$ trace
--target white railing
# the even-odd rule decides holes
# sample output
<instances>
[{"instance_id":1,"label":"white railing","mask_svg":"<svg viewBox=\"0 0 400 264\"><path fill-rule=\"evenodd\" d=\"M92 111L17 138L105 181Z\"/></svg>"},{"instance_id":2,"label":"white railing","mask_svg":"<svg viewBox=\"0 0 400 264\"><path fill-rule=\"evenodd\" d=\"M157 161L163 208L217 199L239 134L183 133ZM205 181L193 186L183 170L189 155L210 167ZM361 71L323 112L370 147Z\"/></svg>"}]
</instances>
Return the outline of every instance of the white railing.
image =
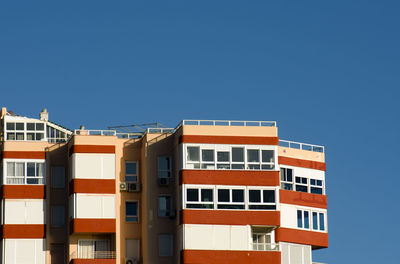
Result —
<instances>
[{"instance_id":1,"label":"white railing","mask_svg":"<svg viewBox=\"0 0 400 264\"><path fill-rule=\"evenodd\" d=\"M79 254L78 255L76 251L70 254L70 259L111 259L115 259L116 257L116 252L114 251L91 251Z\"/></svg>"},{"instance_id":2,"label":"white railing","mask_svg":"<svg viewBox=\"0 0 400 264\"><path fill-rule=\"evenodd\" d=\"M177 128L181 126L182 125L195 125L199 126L203 125L212 126L246 126L251 127L249 126L258 127L276 127L276 121L244 121L224 120L182 120L180 124L178 124Z\"/></svg>"},{"instance_id":3,"label":"white railing","mask_svg":"<svg viewBox=\"0 0 400 264\"><path fill-rule=\"evenodd\" d=\"M116 136L116 131L114 130L87 130L75 129L74 131L74 135L93 135L110 136Z\"/></svg>"},{"instance_id":4,"label":"white railing","mask_svg":"<svg viewBox=\"0 0 400 264\"><path fill-rule=\"evenodd\" d=\"M252 249L255 251L279 251L279 244L275 243L252 243Z\"/></svg>"},{"instance_id":5,"label":"white railing","mask_svg":"<svg viewBox=\"0 0 400 264\"><path fill-rule=\"evenodd\" d=\"M309 151L324 153L324 146L310 144L297 142L284 140L279 140L279 146L297 149Z\"/></svg>"},{"instance_id":6,"label":"white railing","mask_svg":"<svg viewBox=\"0 0 400 264\"><path fill-rule=\"evenodd\" d=\"M159 134L168 133L174 133L175 130L172 128L147 128L146 132L149 133L161 133Z\"/></svg>"}]
</instances>

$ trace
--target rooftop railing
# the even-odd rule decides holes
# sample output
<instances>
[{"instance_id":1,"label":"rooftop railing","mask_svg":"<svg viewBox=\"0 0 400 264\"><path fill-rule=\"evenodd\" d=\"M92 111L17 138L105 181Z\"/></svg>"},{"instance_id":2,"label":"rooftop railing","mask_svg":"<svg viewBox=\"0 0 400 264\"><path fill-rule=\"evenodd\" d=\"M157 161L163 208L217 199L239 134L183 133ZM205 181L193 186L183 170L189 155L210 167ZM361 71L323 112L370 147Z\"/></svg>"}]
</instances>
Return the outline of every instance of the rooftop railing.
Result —
<instances>
[{"instance_id":1,"label":"rooftop railing","mask_svg":"<svg viewBox=\"0 0 400 264\"><path fill-rule=\"evenodd\" d=\"M230 126L261 127L276 127L276 121L243 121L223 120L182 120L180 124L176 127L181 127L179 126L184 125L211 126Z\"/></svg>"},{"instance_id":2,"label":"rooftop railing","mask_svg":"<svg viewBox=\"0 0 400 264\"><path fill-rule=\"evenodd\" d=\"M141 132L133 133L120 133L115 130L84 130L78 129L74 130L74 135L90 135L111 136L116 136L119 138L128 138L126 139L137 138L141 137L146 133L162 133L160 134L167 133L174 133L175 130L172 128L147 128L144 132L140 133Z\"/></svg>"},{"instance_id":3,"label":"rooftop railing","mask_svg":"<svg viewBox=\"0 0 400 264\"><path fill-rule=\"evenodd\" d=\"M280 251L279 244L277 243L252 243L252 246L253 250L258 251Z\"/></svg>"},{"instance_id":4,"label":"rooftop railing","mask_svg":"<svg viewBox=\"0 0 400 264\"><path fill-rule=\"evenodd\" d=\"M317 152L324 153L324 146L310 144L297 142L284 140L279 140L279 146L286 147L290 148L303 150Z\"/></svg>"}]
</instances>

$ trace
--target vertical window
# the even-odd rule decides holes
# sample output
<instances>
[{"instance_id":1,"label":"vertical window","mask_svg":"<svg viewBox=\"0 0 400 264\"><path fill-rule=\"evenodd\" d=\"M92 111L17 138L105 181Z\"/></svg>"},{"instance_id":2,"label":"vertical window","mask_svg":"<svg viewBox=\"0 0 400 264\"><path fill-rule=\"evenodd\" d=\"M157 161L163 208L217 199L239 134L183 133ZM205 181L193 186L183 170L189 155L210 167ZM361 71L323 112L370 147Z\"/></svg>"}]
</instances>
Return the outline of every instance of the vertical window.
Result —
<instances>
[{"instance_id":1,"label":"vertical window","mask_svg":"<svg viewBox=\"0 0 400 264\"><path fill-rule=\"evenodd\" d=\"M54 227L60 227L64 226L65 220L65 207L62 205L52 205L51 208L51 226Z\"/></svg>"},{"instance_id":2,"label":"vertical window","mask_svg":"<svg viewBox=\"0 0 400 264\"><path fill-rule=\"evenodd\" d=\"M281 168L280 171L281 185L281 189L286 190L293 190L293 170L291 169L285 168Z\"/></svg>"},{"instance_id":3,"label":"vertical window","mask_svg":"<svg viewBox=\"0 0 400 264\"><path fill-rule=\"evenodd\" d=\"M230 169L230 158L229 160L230 153L227 151L218 151L217 154L217 169Z\"/></svg>"},{"instance_id":4,"label":"vertical window","mask_svg":"<svg viewBox=\"0 0 400 264\"><path fill-rule=\"evenodd\" d=\"M159 256L164 257L173 256L173 238L172 234L159 234L159 244L158 242L159 248Z\"/></svg>"},{"instance_id":5,"label":"vertical window","mask_svg":"<svg viewBox=\"0 0 400 264\"><path fill-rule=\"evenodd\" d=\"M127 201L125 202L125 206L126 218L125 216L126 222L138 222L138 202L136 201Z\"/></svg>"},{"instance_id":6,"label":"vertical window","mask_svg":"<svg viewBox=\"0 0 400 264\"><path fill-rule=\"evenodd\" d=\"M270 170L274 168L274 151L272 150L263 150L261 151L262 155L262 165L261 165L263 170Z\"/></svg>"},{"instance_id":7,"label":"vertical window","mask_svg":"<svg viewBox=\"0 0 400 264\"><path fill-rule=\"evenodd\" d=\"M260 163L260 156L259 158L260 152L258 149L248 149L247 152L247 169L254 170L260 170L260 166L259 161Z\"/></svg>"},{"instance_id":8,"label":"vertical window","mask_svg":"<svg viewBox=\"0 0 400 264\"><path fill-rule=\"evenodd\" d=\"M243 170L244 168L244 148L238 147L233 147L232 150L232 169L236 169Z\"/></svg>"},{"instance_id":9,"label":"vertical window","mask_svg":"<svg viewBox=\"0 0 400 264\"><path fill-rule=\"evenodd\" d=\"M137 166L137 162L135 161L125 161L125 181L128 182L137 182L138 180Z\"/></svg>"},{"instance_id":10,"label":"vertical window","mask_svg":"<svg viewBox=\"0 0 400 264\"><path fill-rule=\"evenodd\" d=\"M313 226L313 230L318 230L318 213L316 212L312 212L312 218Z\"/></svg>"},{"instance_id":11,"label":"vertical window","mask_svg":"<svg viewBox=\"0 0 400 264\"><path fill-rule=\"evenodd\" d=\"M307 211L303 211L304 217L304 228L309 229L309 212Z\"/></svg>"},{"instance_id":12,"label":"vertical window","mask_svg":"<svg viewBox=\"0 0 400 264\"><path fill-rule=\"evenodd\" d=\"M54 188L64 188L65 186L65 168L61 166L52 166L51 169L51 187Z\"/></svg>"},{"instance_id":13,"label":"vertical window","mask_svg":"<svg viewBox=\"0 0 400 264\"><path fill-rule=\"evenodd\" d=\"M301 228L303 227L303 223L302 210L297 210L297 227Z\"/></svg>"},{"instance_id":14,"label":"vertical window","mask_svg":"<svg viewBox=\"0 0 400 264\"><path fill-rule=\"evenodd\" d=\"M253 189L249 189L249 206L248 208L252 210L276 210L275 190L269 190L263 189L265 190Z\"/></svg>"},{"instance_id":15,"label":"vertical window","mask_svg":"<svg viewBox=\"0 0 400 264\"><path fill-rule=\"evenodd\" d=\"M324 213L312 212L313 220L313 230L316 230L325 231L325 220Z\"/></svg>"},{"instance_id":16,"label":"vertical window","mask_svg":"<svg viewBox=\"0 0 400 264\"><path fill-rule=\"evenodd\" d=\"M187 158L188 168L192 168L199 169L200 167L200 147L192 147L188 146L187 149Z\"/></svg>"},{"instance_id":17,"label":"vertical window","mask_svg":"<svg viewBox=\"0 0 400 264\"><path fill-rule=\"evenodd\" d=\"M138 239L126 239L125 244L125 254L126 258L134 259L139 260L140 256L140 240Z\"/></svg>"},{"instance_id":18,"label":"vertical window","mask_svg":"<svg viewBox=\"0 0 400 264\"><path fill-rule=\"evenodd\" d=\"M262 251L266 251L279 250L273 242L273 229L269 227L252 227L252 242L253 250Z\"/></svg>"},{"instance_id":19,"label":"vertical window","mask_svg":"<svg viewBox=\"0 0 400 264\"><path fill-rule=\"evenodd\" d=\"M302 228L309 229L310 227L309 211L301 210L297 210L297 227Z\"/></svg>"},{"instance_id":20,"label":"vertical window","mask_svg":"<svg viewBox=\"0 0 400 264\"><path fill-rule=\"evenodd\" d=\"M215 169L214 156L214 150L204 149L200 152L202 152L202 161L201 168L204 169Z\"/></svg>"},{"instance_id":21,"label":"vertical window","mask_svg":"<svg viewBox=\"0 0 400 264\"><path fill-rule=\"evenodd\" d=\"M319 213L319 230L324 231L325 231L324 215L323 213Z\"/></svg>"},{"instance_id":22,"label":"vertical window","mask_svg":"<svg viewBox=\"0 0 400 264\"><path fill-rule=\"evenodd\" d=\"M161 178L171 178L172 168L171 156L161 156L159 157L158 158L158 177Z\"/></svg>"},{"instance_id":23,"label":"vertical window","mask_svg":"<svg viewBox=\"0 0 400 264\"><path fill-rule=\"evenodd\" d=\"M158 197L158 206L159 204L158 211L158 216L161 217L167 217L172 216L172 201L171 196L164 195Z\"/></svg>"}]
</instances>

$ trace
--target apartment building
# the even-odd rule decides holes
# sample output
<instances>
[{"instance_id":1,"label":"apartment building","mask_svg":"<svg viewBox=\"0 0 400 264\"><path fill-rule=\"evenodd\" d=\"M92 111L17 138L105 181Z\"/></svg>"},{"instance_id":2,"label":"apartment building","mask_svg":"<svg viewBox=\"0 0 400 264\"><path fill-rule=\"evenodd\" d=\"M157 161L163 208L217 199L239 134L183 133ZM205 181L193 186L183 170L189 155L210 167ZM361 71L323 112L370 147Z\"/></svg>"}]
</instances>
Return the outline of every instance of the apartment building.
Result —
<instances>
[{"instance_id":1,"label":"apartment building","mask_svg":"<svg viewBox=\"0 0 400 264\"><path fill-rule=\"evenodd\" d=\"M175 128L148 128L139 133L120 133L115 130L69 130L49 120L49 114L44 109L37 118L21 117L3 107L1 111L1 227L1 262L7 264L40 264L44 263L103 264L232 263L313 264L312 251L328 247L327 202L325 183L324 147L279 139L276 121L216 121L184 120Z\"/></svg>"}]
</instances>

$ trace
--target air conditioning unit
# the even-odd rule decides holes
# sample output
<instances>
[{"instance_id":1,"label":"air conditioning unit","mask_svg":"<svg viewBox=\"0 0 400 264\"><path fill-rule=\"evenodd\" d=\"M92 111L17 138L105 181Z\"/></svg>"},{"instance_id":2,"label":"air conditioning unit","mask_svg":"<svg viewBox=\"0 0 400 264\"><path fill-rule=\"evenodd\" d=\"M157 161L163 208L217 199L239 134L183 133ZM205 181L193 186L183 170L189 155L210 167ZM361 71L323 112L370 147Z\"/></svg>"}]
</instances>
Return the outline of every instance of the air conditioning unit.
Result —
<instances>
[{"instance_id":1,"label":"air conditioning unit","mask_svg":"<svg viewBox=\"0 0 400 264\"><path fill-rule=\"evenodd\" d=\"M141 184L137 183L127 183L127 188L128 192L137 192L141 191Z\"/></svg>"},{"instance_id":2,"label":"air conditioning unit","mask_svg":"<svg viewBox=\"0 0 400 264\"><path fill-rule=\"evenodd\" d=\"M120 191L127 191L127 187L128 187L126 183L127 182L120 182Z\"/></svg>"},{"instance_id":3,"label":"air conditioning unit","mask_svg":"<svg viewBox=\"0 0 400 264\"><path fill-rule=\"evenodd\" d=\"M125 263L126 264L138 264L139 263L137 259L133 258L126 258Z\"/></svg>"},{"instance_id":4,"label":"air conditioning unit","mask_svg":"<svg viewBox=\"0 0 400 264\"><path fill-rule=\"evenodd\" d=\"M168 186L169 184L169 178L158 178L158 185L161 186Z\"/></svg>"}]
</instances>

